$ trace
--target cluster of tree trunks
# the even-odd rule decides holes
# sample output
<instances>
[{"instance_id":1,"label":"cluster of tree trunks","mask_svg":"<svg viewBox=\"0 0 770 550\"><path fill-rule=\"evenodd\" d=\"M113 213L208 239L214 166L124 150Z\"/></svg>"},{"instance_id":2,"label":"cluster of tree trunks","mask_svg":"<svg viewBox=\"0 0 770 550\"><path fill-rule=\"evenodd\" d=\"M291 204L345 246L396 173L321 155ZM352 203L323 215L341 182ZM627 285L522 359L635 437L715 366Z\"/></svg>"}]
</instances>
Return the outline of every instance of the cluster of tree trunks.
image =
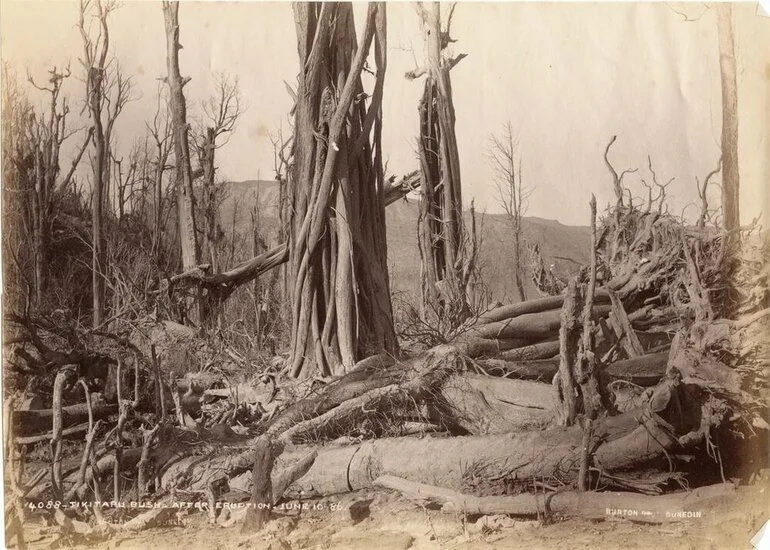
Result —
<instances>
[{"instance_id":1,"label":"cluster of tree trunks","mask_svg":"<svg viewBox=\"0 0 770 550\"><path fill-rule=\"evenodd\" d=\"M397 349L387 273L384 207L385 180L383 168L381 103L387 59L385 6L378 4L369 5L361 39L357 43L352 8L349 4L298 4L294 6L301 71L299 79L295 117L294 165L289 199L293 216L289 223L289 262L292 281L291 372L293 376L340 373L353 367L356 361L379 351L395 353ZM354 99L363 95L361 73L373 43L376 83L369 104Z\"/></svg>"}]
</instances>

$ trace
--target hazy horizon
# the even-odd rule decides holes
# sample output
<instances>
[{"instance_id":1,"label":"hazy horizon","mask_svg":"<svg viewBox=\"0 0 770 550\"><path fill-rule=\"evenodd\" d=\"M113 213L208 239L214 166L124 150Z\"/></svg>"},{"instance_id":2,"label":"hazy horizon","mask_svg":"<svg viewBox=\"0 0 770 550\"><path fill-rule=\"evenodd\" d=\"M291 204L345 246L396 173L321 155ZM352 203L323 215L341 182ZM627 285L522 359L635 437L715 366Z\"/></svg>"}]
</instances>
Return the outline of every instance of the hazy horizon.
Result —
<instances>
[{"instance_id":1,"label":"hazy horizon","mask_svg":"<svg viewBox=\"0 0 770 550\"><path fill-rule=\"evenodd\" d=\"M487 155L490 135L499 132L509 119L519 139L525 185L534 187L527 215L578 225L587 224L589 193L595 193L601 208L613 198L611 178L602 158L611 135L619 136L609 155L618 171L628 168L640 169L627 180L638 196L644 192L638 178L651 179L646 167L649 153L660 182L676 177L668 190L670 212L678 214L695 199L695 176L701 179L715 167L720 154L721 104L715 13L704 4L616 4L460 3L452 21L453 51L469 54L452 72L464 200L475 198L477 210L499 211ZM238 77L247 107L229 144L218 152L219 177L233 181L273 178L273 153L269 135L289 128L291 102L283 81L295 85L298 68L292 11L289 3L221 2L184 2L180 9L182 75L193 78L186 87L189 115L200 111L197 105L211 93L212 74L221 71ZM770 157L767 122L770 118L770 18L757 15L755 3L734 5L736 56L738 61L739 141L742 222L748 222L763 210L768 220L766 186ZM2 0L2 57L24 81L26 70L41 81L50 67L71 64L73 75L63 89L78 114L84 87L78 60L82 46L77 28L77 3L70 1ZM126 2L111 18L112 50L126 74L133 76L138 99L128 105L116 126L116 156L127 155L132 143L144 134L144 122L152 116L157 79L165 75L165 38L159 1ZM388 4L388 62L384 103L384 148L389 172L399 175L416 169L417 104L423 83L403 78L423 56L416 13L409 3ZM28 85L29 96L41 105L45 96ZM365 4L355 5L359 17ZM711 189L717 202L718 188Z\"/></svg>"}]
</instances>

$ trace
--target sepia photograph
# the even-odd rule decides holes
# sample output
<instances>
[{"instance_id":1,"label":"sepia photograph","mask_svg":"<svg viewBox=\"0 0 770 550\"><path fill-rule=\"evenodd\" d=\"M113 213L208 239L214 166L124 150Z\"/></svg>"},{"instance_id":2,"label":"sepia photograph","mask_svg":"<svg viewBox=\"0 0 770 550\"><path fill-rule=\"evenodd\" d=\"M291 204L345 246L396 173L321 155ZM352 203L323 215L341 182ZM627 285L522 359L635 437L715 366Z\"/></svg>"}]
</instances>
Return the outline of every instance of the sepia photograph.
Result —
<instances>
[{"instance_id":1,"label":"sepia photograph","mask_svg":"<svg viewBox=\"0 0 770 550\"><path fill-rule=\"evenodd\" d=\"M497 549L770 549L770 72L770 5L766 2L356 2L92 0L0 0L3 547L17 549Z\"/></svg>"}]
</instances>

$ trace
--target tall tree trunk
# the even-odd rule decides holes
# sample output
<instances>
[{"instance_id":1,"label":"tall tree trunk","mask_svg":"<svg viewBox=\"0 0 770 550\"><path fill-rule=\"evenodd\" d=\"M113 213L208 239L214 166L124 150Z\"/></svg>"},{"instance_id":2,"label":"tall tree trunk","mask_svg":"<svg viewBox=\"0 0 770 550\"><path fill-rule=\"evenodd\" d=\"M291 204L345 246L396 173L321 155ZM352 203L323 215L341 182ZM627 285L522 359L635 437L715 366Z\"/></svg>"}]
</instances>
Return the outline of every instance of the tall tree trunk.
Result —
<instances>
[{"instance_id":1,"label":"tall tree trunk","mask_svg":"<svg viewBox=\"0 0 770 550\"><path fill-rule=\"evenodd\" d=\"M420 8L421 21L425 44L425 83L423 96L419 105L420 121L419 147L422 177L422 197L418 222L418 237L422 262L422 280L423 312L432 311L441 317L453 316L458 324L470 314L466 292L467 278L464 273L472 262L465 250L465 234L462 216L462 203L459 156L455 132L455 116L449 72L456 60L447 59L442 53L446 45L441 36L448 37L448 31L441 33L439 2L433 2L430 9Z\"/></svg>"},{"instance_id":2,"label":"tall tree trunk","mask_svg":"<svg viewBox=\"0 0 770 550\"><path fill-rule=\"evenodd\" d=\"M387 272L381 142L381 104L386 62L386 20L384 4L369 4L362 44L356 44L352 5L348 3L296 3L294 7L301 71L296 105L294 162L289 201L292 206L292 218L289 223L290 267L293 281L292 304L292 372L293 376L343 372L365 356L385 351L395 354L397 346L394 329ZM368 110L362 96L361 74L372 40L375 44L376 82Z\"/></svg>"},{"instance_id":3,"label":"tall tree trunk","mask_svg":"<svg viewBox=\"0 0 770 550\"><path fill-rule=\"evenodd\" d=\"M513 258L515 274L515 283L518 299L521 303L526 300L526 295L524 289L521 273L522 272L521 259L521 213L520 212L516 214L516 218L514 221L514 241Z\"/></svg>"},{"instance_id":4,"label":"tall tree trunk","mask_svg":"<svg viewBox=\"0 0 770 550\"><path fill-rule=\"evenodd\" d=\"M153 189L154 211L153 226L152 249L152 255L156 266L160 268L160 263L162 236L162 209L163 197L162 190L164 167L165 161L167 160L163 154L162 146L157 144L158 158L157 165L154 172Z\"/></svg>"},{"instance_id":5,"label":"tall tree trunk","mask_svg":"<svg viewBox=\"0 0 770 550\"><path fill-rule=\"evenodd\" d=\"M43 194L45 186L44 178L43 153L38 148L35 152L34 167L35 175L34 191L32 195L32 236L34 267L35 301L38 308L42 307L46 285L45 256L47 244L43 234L43 228L46 223L43 212L45 201Z\"/></svg>"},{"instance_id":6,"label":"tall tree trunk","mask_svg":"<svg viewBox=\"0 0 770 550\"><path fill-rule=\"evenodd\" d=\"M163 1L163 9L166 35L168 80L174 132L174 146L176 170L176 184L179 230L183 270L190 269L200 264L200 251L197 238L195 214L195 201L190 157L186 111L186 104L183 88L189 78L183 79L180 73L178 52L181 48L179 41L179 28L178 17L179 3ZM198 298L197 303L198 312L192 311L193 322L204 319L202 301Z\"/></svg>"},{"instance_id":7,"label":"tall tree trunk","mask_svg":"<svg viewBox=\"0 0 770 550\"><path fill-rule=\"evenodd\" d=\"M722 94L722 133L721 137L722 159L722 207L724 228L730 231L740 226L739 211L739 178L738 155L738 124L736 62L734 52L732 6L729 2L716 4L719 42L719 54Z\"/></svg>"},{"instance_id":8,"label":"tall tree trunk","mask_svg":"<svg viewBox=\"0 0 770 550\"><path fill-rule=\"evenodd\" d=\"M204 186L205 190L206 201L204 210L205 222L205 235L208 258L213 273L218 273L220 269L216 244L217 222L217 215L218 209L215 182L215 154L216 146L215 141L216 137L214 128L207 128L206 135L203 146L204 150L202 157Z\"/></svg>"},{"instance_id":9,"label":"tall tree trunk","mask_svg":"<svg viewBox=\"0 0 770 550\"><path fill-rule=\"evenodd\" d=\"M92 238L93 244L92 261L93 327L101 325L104 315L106 296L106 288L104 276L104 270L106 266L106 240L103 232L104 190L104 154L105 148L103 131L99 122L94 136L95 146L95 158L93 170L94 184L92 199Z\"/></svg>"}]
</instances>

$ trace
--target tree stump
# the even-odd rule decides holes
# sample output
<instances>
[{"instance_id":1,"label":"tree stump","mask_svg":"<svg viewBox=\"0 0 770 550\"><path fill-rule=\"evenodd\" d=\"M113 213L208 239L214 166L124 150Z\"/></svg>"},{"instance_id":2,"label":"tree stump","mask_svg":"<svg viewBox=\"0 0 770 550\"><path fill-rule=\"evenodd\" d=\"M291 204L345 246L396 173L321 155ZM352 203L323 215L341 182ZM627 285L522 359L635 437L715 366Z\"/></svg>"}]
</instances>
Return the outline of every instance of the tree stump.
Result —
<instances>
[{"instance_id":1,"label":"tree stump","mask_svg":"<svg viewBox=\"0 0 770 550\"><path fill-rule=\"evenodd\" d=\"M272 502L272 488L271 475L275 458L271 439L267 435L257 438L254 447L254 461L251 506L247 509L241 531L243 533L253 533L259 531L269 519Z\"/></svg>"}]
</instances>

